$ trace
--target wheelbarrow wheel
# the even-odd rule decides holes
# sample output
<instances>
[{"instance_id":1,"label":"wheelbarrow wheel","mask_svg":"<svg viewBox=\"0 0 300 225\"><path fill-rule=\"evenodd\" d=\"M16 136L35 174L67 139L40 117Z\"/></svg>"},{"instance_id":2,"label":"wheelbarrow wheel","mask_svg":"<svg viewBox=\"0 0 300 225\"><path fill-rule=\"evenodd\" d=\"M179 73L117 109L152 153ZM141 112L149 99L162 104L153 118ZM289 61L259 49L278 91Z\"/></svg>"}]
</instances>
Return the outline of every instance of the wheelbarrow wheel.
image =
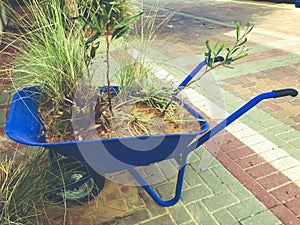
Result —
<instances>
[{"instance_id":1,"label":"wheelbarrow wheel","mask_svg":"<svg viewBox=\"0 0 300 225\"><path fill-rule=\"evenodd\" d=\"M91 200L99 194L103 188L105 183L105 178L95 172L87 165L76 160L72 158L61 158L58 163L59 167L57 174L59 182L55 185L56 189L50 193L45 196L52 202L61 204L74 205L82 204L86 202ZM88 174L93 174L92 177L82 184L75 184L78 182ZM76 186L71 188L68 188L69 185Z\"/></svg>"}]
</instances>

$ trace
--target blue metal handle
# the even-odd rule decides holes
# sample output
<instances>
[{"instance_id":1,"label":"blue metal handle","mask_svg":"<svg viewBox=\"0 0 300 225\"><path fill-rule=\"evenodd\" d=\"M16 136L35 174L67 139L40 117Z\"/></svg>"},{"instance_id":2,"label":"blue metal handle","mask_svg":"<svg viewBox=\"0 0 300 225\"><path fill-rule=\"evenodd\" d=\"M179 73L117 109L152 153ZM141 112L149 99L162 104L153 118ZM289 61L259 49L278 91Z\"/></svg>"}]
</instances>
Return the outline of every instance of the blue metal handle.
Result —
<instances>
[{"instance_id":1,"label":"blue metal handle","mask_svg":"<svg viewBox=\"0 0 300 225\"><path fill-rule=\"evenodd\" d=\"M196 148L203 144L212 137L214 136L222 130L227 126L240 117L260 102L265 99L282 97L290 95L294 98L298 93L296 90L292 89L282 89L284 90L280 90L269 92L263 93L255 97L228 117L209 131L206 133L201 137L192 145L186 150L187 154L192 151ZM195 148L195 144L196 142L196 146Z\"/></svg>"},{"instance_id":2,"label":"blue metal handle","mask_svg":"<svg viewBox=\"0 0 300 225\"><path fill-rule=\"evenodd\" d=\"M175 91L178 90L182 89L181 88L186 86L190 81L202 68L204 66L208 63L204 60L205 61L200 62L198 66L197 64L197 66L179 85Z\"/></svg>"},{"instance_id":3,"label":"blue metal handle","mask_svg":"<svg viewBox=\"0 0 300 225\"><path fill-rule=\"evenodd\" d=\"M175 89L174 94L175 95L184 87L189 83L202 68L206 65L207 65L207 64L206 60L203 60L203 61L199 63L189 75L183 80L179 86ZM220 62L224 61L224 58L221 56L217 56L216 58L215 56L214 62Z\"/></svg>"}]
</instances>

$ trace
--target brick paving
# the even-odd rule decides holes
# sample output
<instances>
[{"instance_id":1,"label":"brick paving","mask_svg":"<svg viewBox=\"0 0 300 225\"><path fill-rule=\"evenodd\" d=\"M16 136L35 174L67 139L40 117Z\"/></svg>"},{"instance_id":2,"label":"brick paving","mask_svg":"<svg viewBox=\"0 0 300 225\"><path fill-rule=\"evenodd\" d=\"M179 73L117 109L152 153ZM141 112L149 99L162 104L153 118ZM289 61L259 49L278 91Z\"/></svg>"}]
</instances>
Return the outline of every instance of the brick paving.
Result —
<instances>
[{"instance_id":1,"label":"brick paving","mask_svg":"<svg viewBox=\"0 0 300 225\"><path fill-rule=\"evenodd\" d=\"M226 225L241 224L300 224L300 166L299 162L300 140L300 102L298 97L294 99L286 98L266 101L240 119L240 123L233 126L222 133L222 138L213 138L209 143L193 152L189 158L181 200L174 206L165 208L159 206L139 187L129 187L130 196L110 194L113 202L122 199L123 206L107 201L105 204L120 211L104 221L100 213L108 213L94 206L104 201L97 199L91 204L86 204L73 212L86 212L87 219L71 216L67 224L141 224L145 225L160 224L180 224L184 225L201 224L207 225L216 224ZM205 50L200 46L207 38L223 40L234 35L231 31L234 26L233 21L255 21L256 27L250 38L251 54L237 65L235 70L229 72L222 69L216 72L218 83L224 92L227 113L230 113L250 98L262 92L287 87L293 87L300 90L299 76L300 72L299 30L296 25L299 20L299 12L290 5L281 5L261 2L256 4L252 2L235 1L201 2L201 8L190 1L184 6L181 0L177 0L163 6L163 13L175 12L170 24L157 32L161 43L174 43L170 48L156 48L161 58L177 67L161 65L174 75L176 79L181 80L182 71L190 71L198 61L199 50ZM6 75L0 74L0 125L4 127L9 100L9 80ZM175 178L174 176L154 186L155 190L164 197L171 197L174 192ZM4 153L26 147L10 141L5 135L1 127L0 151ZM198 170L205 157L216 158L203 170ZM108 192L114 189L110 184L105 187ZM176 13L179 9L177 3L182 7L177 18ZM148 170L149 177L156 171ZM195 31L196 26L201 27L200 31ZM131 201L136 207L128 206ZM175 168L170 162L171 171ZM190 39L185 35L189 33Z\"/></svg>"},{"instance_id":2,"label":"brick paving","mask_svg":"<svg viewBox=\"0 0 300 225\"><path fill-rule=\"evenodd\" d=\"M224 147L218 153L216 157L233 175L285 224L299 224L299 214L291 206L299 204L299 186L296 185L299 178L290 179L291 172L288 177L280 171L289 167L293 170L292 174L299 174L299 163L286 153L277 150L279 146L299 160L299 146L300 136L299 134L298 115L300 111L298 98L290 100L278 99L264 102L258 106L259 111L255 111L246 115L242 122L248 121L246 124L265 137L274 142L276 147L271 151L263 150L259 147L259 152L267 151L262 157L250 148L253 144L257 148L259 145L268 146L264 143L257 143L258 140L252 137L248 137L249 146L247 146L231 135L231 139L226 142L227 137L223 138ZM227 72L222 70L216 72L221 84L222 88L230 93L229 103L233 97L238 100L232 104L230 110L232 111L241 105L241 100L246 101L257 94L286 87L294 87L299 90L299 82L294 82L299 80L299 39L294 39L293 42L283 40L288 36L283 33L277 37L273 33L268 37L254 31L253 37L255 41L252 47L250 56L240 62L237 67L242 66L232 73L222 74ZM180 63L182 69L190 70L194 66L184 61L189 58L181 53L182 58L178 57L175 61ZM188 41L177 38L177 43L184 42L183 47ZM270 161L275 161L276 168L270 164ZM267 43L268 48L261 48ZM177 47L176 52L181 52ZM270 43L274 42L271 48ZM277 27L276 32L280 32ZM174 69L172 74L176 73ZM252 138L252 143L249 142Z\"/></svg>"},{"instance_id":3,"label":"brick paving","mask_svg":"<svg viewBox=\"0 0 300 225\"><path fill-rule=\"evenodd\" d=\"M243 147L245 155L241 156L235 154L231 154L232 148L228 149L227 147L221 147L222 152L218 152L217 158L234 176L264 204L271 210L279 205L286 207L281 209L280 213L276 211L274 213L277 217L282 218L282 214L286 213L291 215L290 217L283 220L284 224L293 224L292 221L297 221L298 214L292 215L292 211L288 205L289 201L298 201L300 197L298 191L300 190L298 186L292 183L292 181L265 161L263 158L256 154L248 147ZM240 141L234 138L234 142L238 142ZM241 142L238 146L243 146ZM232 140L232 138L228 140Z\"/></svg>"}]
</instances>

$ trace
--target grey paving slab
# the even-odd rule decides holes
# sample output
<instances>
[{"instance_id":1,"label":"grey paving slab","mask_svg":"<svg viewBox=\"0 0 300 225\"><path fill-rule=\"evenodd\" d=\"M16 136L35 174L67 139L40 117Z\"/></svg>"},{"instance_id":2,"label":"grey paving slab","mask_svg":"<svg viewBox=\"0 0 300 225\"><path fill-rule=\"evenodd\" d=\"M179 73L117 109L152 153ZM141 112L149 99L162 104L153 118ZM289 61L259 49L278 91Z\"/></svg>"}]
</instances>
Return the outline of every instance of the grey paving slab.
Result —
<instances>
[{"instance_id":1,"label":"grey paving slab","mask_svg":"<svg viewBox=\"0 0 300 225\"><path fill-rule=\"evenodd\" d=\"M234 205L240 201L231 193L229 192L222 192L224 193L219 193L209 198L203 200L203 202L208 209L213 212L221 209L227 206Z\"/></svg>"},{"instance_id":2,"label":"grey paving slab","mask_svg":"<svg viewBox=\"0 0 300 225\"><path fill-rule=\"evenodd\" d=\"M191 213L194 219L197 224L209 224L214 225L218 224L214 217L211 214L207 209L202 203L198 201L199 202L195 202L187 206L188 209Z\"/></svg>"},{"instance_id":3,"label":"grey paving slab","mask_svg":"<svg viewBox=\"0 0 300 225\"><path fill-rule=\"evenodd\" d=\"M169 210L173 219L174 219L176 224L183 224L189 222L191 218L190 219L190 215L187 211L183 205L179 204L175 206L170 208Z\"/></svg>"},{"instance_id":4,"label":"grey paving slab","mask_svg":"<svg viewBox=\"0 0 300 225\"><path fill-rule=\"evenodd\" d=\"M237 223L237 221L231 213L226 209L222 210L221 210L214 213L213 215L220 225L224 225L235 224Z\"/></svg>"},{"instance_id":5,"label":"grey paving slab","mask_svg":"<svg viewBox=\"0 0 300 225\"><path fill-rule=\"evenodd\" d=\"M213 192L206 184L202 184L204 185L197 186L190 189L185 190L182 192L182 196L181 199L184 204L189 204L198 200L201 199L207 198L211 196L214 196Z\"/></svg>"},{"instance_id":6,"label":"grey paving slab","mask_svg":"<svg viewBox=\"0 0 300 225\"><path fill-rule=\"evenodd\" d=\"M252 216L265 210L265 206L264 206L254 198L252 198L245 200L240 202L240 203L229 207L229 210L234 216L236 218L240 221Z\"/></svg>"},{"instance_id":7,"label":"grey paving slab","mask_svg":"<svg viewBox=\"0 0 300 225\"><path fill-rule=\"evenodd\" d=\"M240 220L240 224L245 225L265 224L271 224L278 225L283 223L276 218L274 218L273 214L269 211L264 211L262 212L261 212L245 219L241 221Z\"/></svg>"}]
</instances>

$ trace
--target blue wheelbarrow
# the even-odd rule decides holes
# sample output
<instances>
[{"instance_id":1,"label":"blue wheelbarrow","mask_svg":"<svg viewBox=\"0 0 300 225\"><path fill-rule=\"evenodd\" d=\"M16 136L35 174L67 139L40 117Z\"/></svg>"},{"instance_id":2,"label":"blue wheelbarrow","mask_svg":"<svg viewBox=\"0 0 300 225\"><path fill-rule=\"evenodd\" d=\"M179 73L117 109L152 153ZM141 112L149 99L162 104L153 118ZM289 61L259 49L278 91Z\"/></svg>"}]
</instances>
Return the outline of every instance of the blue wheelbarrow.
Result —
<instances>
[{"instance_id":1,"label":"blue wheelbarrow","mask_svg":"<svg viewBox=\"0 0 300 225\"><path fill-rule=\"evenodd\" d=\"M255 97L216 126L209 130L209 124L201 115L188 104L183 102L184 106L190 114L196 118L200 119L199 125L200 129L192 133L182 134L172 134L145 136L138 136L92 140L87 140L68 142L46 143L45 132L44 126L38 111L39 90L35 87L30 87L21 90L14 94L11 105L6 125L6 133L9 137L17 142L27 145L34 146L39 146L49 149L49 153L53 169L56 171L58 166L55 159L58 155L62 155L66 161L73 159L85 168L84 173L75 172L72 176L78 178L72 180L63 187L58 188L56 193L66 190L71 192L70 202L84 201L89 199L85 194L80 197L71 197L83 187L89 182L90 187L85 189L95 194L99 193L104 184L104 178L99 174L106 174L126 170L135 178L138 183L153 199L158 204L162 206L171 206L177 203L181 196L185 170L188 154L203 144L264 99L275 98L287 96L297 96L298 92L293 89L286 89L273 91L261 94ZM177 177L177 181L174 198L167 200L162 199L138 172L136 168L140 166L146 166L169 159L175 159L179 166ZM207 63L203 61L190 73L174 92L174 97L200 70ZM118 88L112 87L114 91Z\"/></svg>"}]
</instances>

